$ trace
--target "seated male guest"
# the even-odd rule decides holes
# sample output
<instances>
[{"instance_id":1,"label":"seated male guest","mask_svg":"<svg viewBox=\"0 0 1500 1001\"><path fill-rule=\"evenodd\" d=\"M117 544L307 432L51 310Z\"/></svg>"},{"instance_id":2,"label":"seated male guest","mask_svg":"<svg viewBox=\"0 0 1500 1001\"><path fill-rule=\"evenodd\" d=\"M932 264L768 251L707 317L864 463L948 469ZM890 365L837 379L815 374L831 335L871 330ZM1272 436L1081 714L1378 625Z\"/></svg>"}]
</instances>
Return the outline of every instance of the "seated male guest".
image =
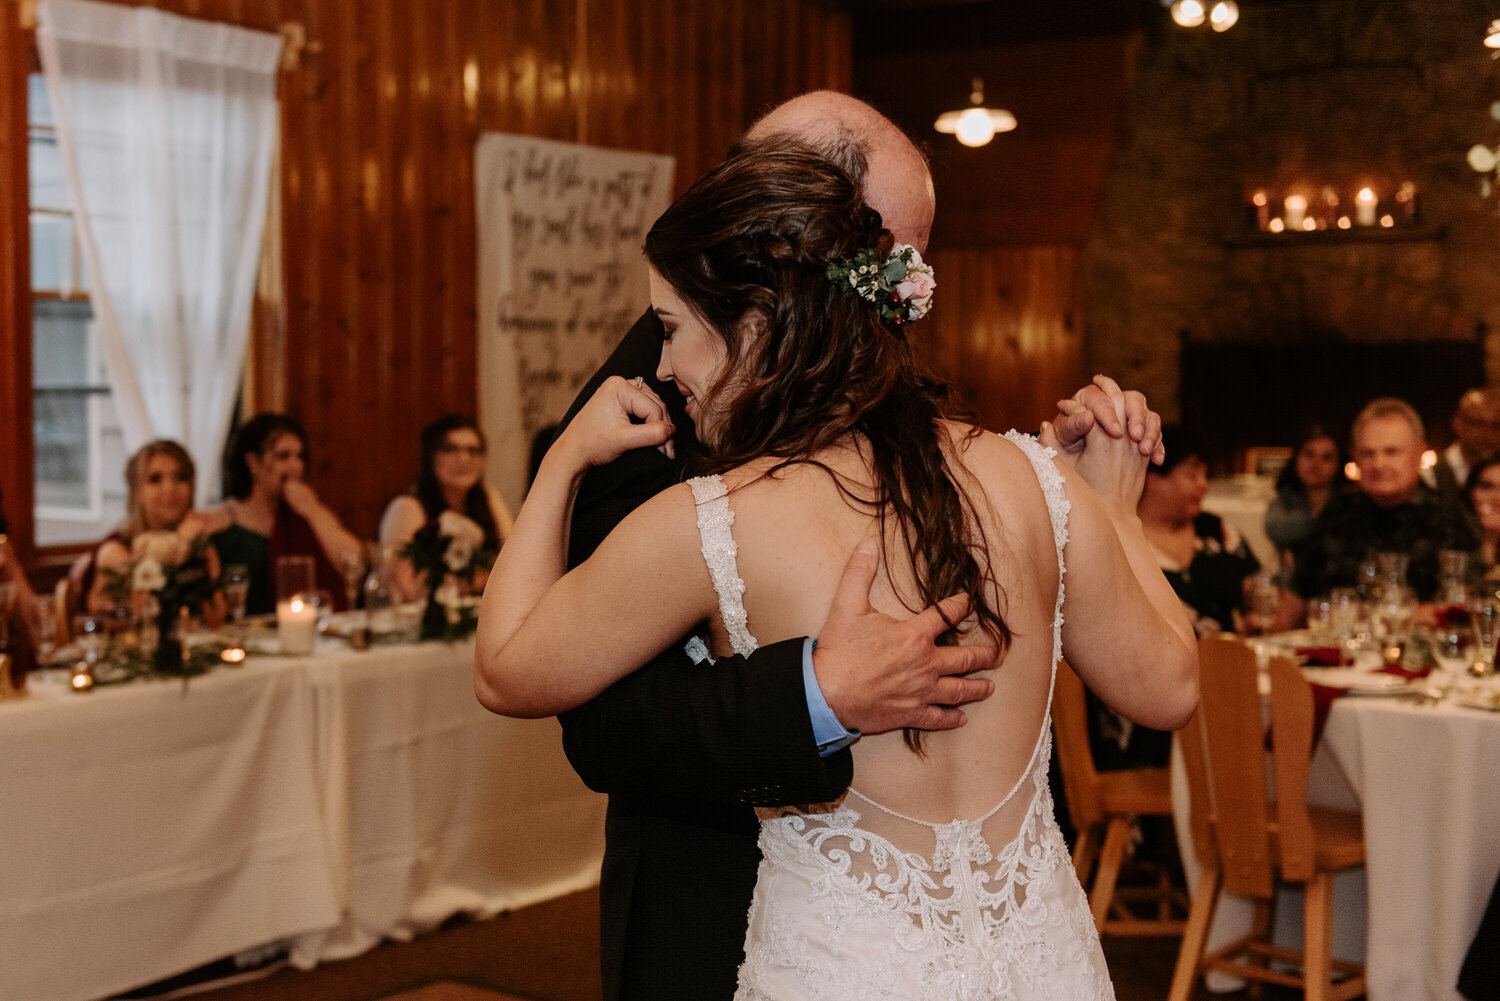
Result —
<instances>
[{"instance_id":1,"label":"seated male guest","mask_svg":"<svg viewBox=\"0 0 1500 1001\"><path fill-rule=\"evenodd\" d=\"M1472 467L1479 461L1500 450L1500 391L1488 388L1476 388L1468 391L1461 397L1452 420L1455 441L1439 455L1438 463L1421 473L1425 483L1434 487L1447 499L1459 499Z\"/></svg>"},{"instance_id":2,"label":"seated male guest","mask_svg":"<svg viewBox=\"0 0 1500 1001\"><path fill-rule=\"evenodd\" d=\"M1356 585L1360 563L1377 552L1401 552L1410 555L1407 581L1421 601L1432 601L1440 583L1439 552L1451 549L1477 554L1479 544L1460 505L1444 498L1420 478L1420 461L1427 444L1422 420L1409 404L1396 398L1379 398L1368 404L1355 419L1352 436L1353 456L1359 471L1358 490L1332 498L1321 513L1311 534L1295 556L1294 589L1304 597L1323 595L1334 587Z\"/></svg>"}]
</instances>

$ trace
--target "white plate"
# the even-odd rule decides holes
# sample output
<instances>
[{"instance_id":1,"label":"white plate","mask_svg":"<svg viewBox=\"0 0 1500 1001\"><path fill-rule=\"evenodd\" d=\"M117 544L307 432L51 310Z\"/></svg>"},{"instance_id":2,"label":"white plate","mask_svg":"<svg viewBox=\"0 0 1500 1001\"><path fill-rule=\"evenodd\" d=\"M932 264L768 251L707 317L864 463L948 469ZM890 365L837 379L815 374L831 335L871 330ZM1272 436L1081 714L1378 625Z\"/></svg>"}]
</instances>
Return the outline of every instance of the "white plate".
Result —
<instances>
[{"instance_id":1,"label":"white plate","mask_svg":"<svg viewBox=\"0 0 1500 1001\"><path fill-rule=\"evenodd\" d=\"M1322 685L1347 689L1350 694L1399 694L1423 686L1424 679L1409 680L1399 675L1365 671L1354 668L1304 668L1304 674L1309 680Z\"/></svg>"}]
</instances>

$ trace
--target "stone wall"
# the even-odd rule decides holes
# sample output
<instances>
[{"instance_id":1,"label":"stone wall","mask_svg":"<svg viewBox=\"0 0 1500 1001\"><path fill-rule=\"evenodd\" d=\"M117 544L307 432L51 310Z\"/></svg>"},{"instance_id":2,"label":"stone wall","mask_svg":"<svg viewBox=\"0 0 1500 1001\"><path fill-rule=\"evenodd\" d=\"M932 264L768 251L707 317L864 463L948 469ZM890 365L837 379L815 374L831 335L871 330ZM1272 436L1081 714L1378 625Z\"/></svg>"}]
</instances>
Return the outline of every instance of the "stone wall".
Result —
<instances>
[{"instance_id":1,"label":"stone wall","mask_svg":"<svg viewBox=\"0 0 1500 1001\"><path fill-rule=\"evenodd\" d=\"M1470 145L1500 141L1500 123L1491 119L1488 106L1500 96L1500 68L1480 42L1494 9L1486 0L1254 0L1243 3L1240 23L1224 35L1163 24L1147 37L1085 265L1085 326L1090 364L1146 391L1168 418L1179 414L1179 337L1196 342L1260 342L1268 348L1317 342L1347 346L1408 340L1485 340L1489 372L1444 374L1443 383L1500 383L1500 282L1500 213L1464 159ZM1348 215L1354 190L1368 184L1381 195L1381 211L1394 210L1393 193L1406 180L1417 185L1417 222L1385 232L1258 235L1248 199L1255 190L1266 190L1277 215L1284 195L1301 190L1316 204L1325 185L1335 188ZM1308 420L1346 416L1308 412Z\"/></svg>"}]
</instances>

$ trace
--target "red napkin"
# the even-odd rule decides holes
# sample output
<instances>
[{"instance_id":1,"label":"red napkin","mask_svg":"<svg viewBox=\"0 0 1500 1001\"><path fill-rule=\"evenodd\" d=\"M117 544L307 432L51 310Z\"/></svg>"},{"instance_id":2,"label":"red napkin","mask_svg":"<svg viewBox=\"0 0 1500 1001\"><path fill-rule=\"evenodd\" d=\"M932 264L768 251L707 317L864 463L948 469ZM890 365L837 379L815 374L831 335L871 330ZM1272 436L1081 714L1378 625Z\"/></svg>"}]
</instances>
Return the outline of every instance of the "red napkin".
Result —
<instances>
[{"instance_id":1,"label":"red napkin","mask_svg":"<svg viewBox=\"0 0 1500 1001\"><path fill-rule=\"evenodd\" d=\"M1312 741L1312 746L1316 748L1325 724L1329 715L1333 701L1347 694L1347 689L1310 682L1314 706Z\"/></svg>"},{"instance_id":2,"label":"red napkin","mask_svg":"<svg viewBox=\"0 0 1500 1001\"><path fill-rule=\"evenodd\" d=\"M1329 666L1334 667L1341 666L1343 653L1341 648L1337 646L1300 646L1295 648L1296 656L1309 666Z\"/></svg>"},{"instance_id":3,"label":"red napkin","mask_svg":"<svg viewBox=\"0 0 1500 1001\"><path fill-rule=\"evenodd\" d=\"M1410 681L1426 678L1431 673L1432 667L1423 667L1411 670L1405 669L1398 664L1380 667L1375 673L1384 673L1398 676Z\"/></svg>"}]
</instances>

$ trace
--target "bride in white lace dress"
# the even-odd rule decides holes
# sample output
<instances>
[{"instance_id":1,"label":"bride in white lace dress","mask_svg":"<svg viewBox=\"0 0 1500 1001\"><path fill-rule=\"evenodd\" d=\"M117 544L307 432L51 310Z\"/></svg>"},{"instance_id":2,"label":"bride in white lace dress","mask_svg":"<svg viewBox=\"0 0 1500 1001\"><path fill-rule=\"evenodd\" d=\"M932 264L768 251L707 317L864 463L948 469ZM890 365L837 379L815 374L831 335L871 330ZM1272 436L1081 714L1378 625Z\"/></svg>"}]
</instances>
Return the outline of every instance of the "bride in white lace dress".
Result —
<instances>
[{"instance_id":1,"label":"bride in white lace dress","mask_svg":"<svg viewBox=\"0 0 1500 1001\"><path fill-rule=\"evenodd\" d=\"M751 149L702 178L663 215L646 240L653 304L667 330L658 375L675 383L711 456L706 476L664 492L629 516L585 564L563 575L570 503L583 472L635 446L670 447L671 422L650 390L617 378L606 383L549 452L489 582L481 618L475 689L486 706L509 715L546 716L579 705L697 626L715 655L818 631L849 553L864 544L881 563L870 601L885 613L904 617L953 592L971 594L972 613L952 631L954 642L1002 646L993 697L966 707L968 723L955 731L864 734L854 746L854 782L841 802L761 812L761 864L737 997L758 999L1100 999L1113 997L1094 926L1055 823L1047 780L1050 698L1057 661L1063 654L1107 704L1141 724L1167 730L1183 724L1197 702L1193 631L1149 551L1134 513L1146 468L1134 445L1094 432L1077 464L1025 436L984 433L950 417L944 389L920 371L906 333L932 297L930 275L891 238L842 172L814 155Z\"/></svg>"}]
</instances>

